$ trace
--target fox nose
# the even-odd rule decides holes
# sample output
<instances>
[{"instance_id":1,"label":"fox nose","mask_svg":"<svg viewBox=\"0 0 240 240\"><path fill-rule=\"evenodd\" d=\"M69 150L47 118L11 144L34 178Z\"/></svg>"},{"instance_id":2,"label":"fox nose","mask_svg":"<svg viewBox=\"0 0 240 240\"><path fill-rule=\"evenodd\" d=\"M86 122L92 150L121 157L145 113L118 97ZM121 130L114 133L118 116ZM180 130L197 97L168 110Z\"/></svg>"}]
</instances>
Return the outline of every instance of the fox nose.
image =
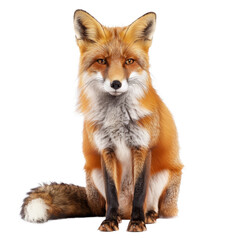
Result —
<instances>
[{"instance_id":1,"label":"fox nose","mask_svg":"<svg viewBox=\"0 0 240 240\"><path fill-rule=\"evenodd\" d=\"M115 80L111 83L111 87L115 89L116 90L120 88L122 84L121 83L119 80Z\"/></svg>"}]
</instances>

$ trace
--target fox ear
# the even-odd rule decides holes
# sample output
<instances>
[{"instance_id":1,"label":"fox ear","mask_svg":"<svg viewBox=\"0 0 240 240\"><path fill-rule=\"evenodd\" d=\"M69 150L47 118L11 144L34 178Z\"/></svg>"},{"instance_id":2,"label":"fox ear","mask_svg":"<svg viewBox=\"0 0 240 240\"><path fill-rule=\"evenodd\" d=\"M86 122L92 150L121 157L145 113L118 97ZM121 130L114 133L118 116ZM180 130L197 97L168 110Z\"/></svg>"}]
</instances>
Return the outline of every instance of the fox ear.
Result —
<instances>
[{"instance_id":1,"label":"fox ear","mask_svg":"<svg viewBox=\"0 0 240 240\"><path fill-rule=\"evenodd\" d=\"M76 10L74 14L74 26L76 38L79 40L94 42L95 42L103 37L104 37L104 29L102 25L93 17L90 14L83 10Z\"/></svg>"},{"instance_id":2,"label":"fox ear","mask_svg":"<svg viewBox=\"0 0 240 240\"><path fill-rule=\"evenodd\" d=\"M152 40L152 39L156 24L156 14L153 12L149 12L139 18L127 27L125 35L125 38L130 41L135 41L133 42L140 40Z\"/></svg>"}]
</instances>

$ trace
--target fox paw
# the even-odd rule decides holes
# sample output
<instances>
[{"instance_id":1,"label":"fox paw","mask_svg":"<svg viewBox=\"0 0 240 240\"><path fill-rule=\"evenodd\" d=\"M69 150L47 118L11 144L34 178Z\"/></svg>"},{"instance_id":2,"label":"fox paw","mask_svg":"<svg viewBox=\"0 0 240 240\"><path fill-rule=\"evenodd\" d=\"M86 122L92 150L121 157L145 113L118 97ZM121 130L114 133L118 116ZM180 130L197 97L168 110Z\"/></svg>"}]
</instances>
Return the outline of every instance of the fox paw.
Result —
<instances>
[{"instance_id":1,"label":"fox paw","mask_svg":"<svg viewBox=\"0 0 240 240\"><path fill-rule=\"evenodd\" d=\"M127 231L132 232L139 232L146 231L147 229L144 222L142 221L136 220L138 221L131 220L129 223L127 230Z\"/></svg>"},{"instance_id":2,"label":"fox paw","mask_svg":"<svg viewBox=\"0 0 240 240\"><path fill-rule=\"evenodd\" d=\"M98 230L108 232L115 231L119 230L118 225L118 221L116 220L104 220L101 224Z\"/></svg>"},{"instance_id":3,"label":"fox paw","mask_svg":"<svg viewBox=\"0 0 240 240\"><path fill-rule=\"evenodd\" d=\"M146 224L150 224L155 223L158 217L158 214L153 210L151 210L146 213L146 217L145 220Z\"/></svg>"}]
</instances>

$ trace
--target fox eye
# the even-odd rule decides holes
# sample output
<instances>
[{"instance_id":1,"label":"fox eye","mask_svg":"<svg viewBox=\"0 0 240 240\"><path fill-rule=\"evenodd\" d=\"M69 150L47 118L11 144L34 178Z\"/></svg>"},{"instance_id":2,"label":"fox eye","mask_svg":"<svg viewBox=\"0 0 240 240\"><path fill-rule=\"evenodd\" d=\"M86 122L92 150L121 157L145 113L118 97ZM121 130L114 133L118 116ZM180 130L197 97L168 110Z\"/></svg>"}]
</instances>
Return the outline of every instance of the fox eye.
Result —
<instances>
[{"instance_id":1,"label":"fox eye","mask_svg":"<svg viewBox=\"0 0 240 240\"><path fill-rule=\"evenodd\" d=\"M130 58L126 60L125 63L125 64L129 65L134 63L135 60L131 58Z\"/></svg>"},{"instance_id":2,"label":"fox eye","mask_svg":"<svg viewBox=\"0 0 240 240\"><path fill-rule=\"evenodd\" d=\"M107 64L106 63L106 60L104 59L97 59L97 63L103 65Z\"/></svg>"}]
</instances>

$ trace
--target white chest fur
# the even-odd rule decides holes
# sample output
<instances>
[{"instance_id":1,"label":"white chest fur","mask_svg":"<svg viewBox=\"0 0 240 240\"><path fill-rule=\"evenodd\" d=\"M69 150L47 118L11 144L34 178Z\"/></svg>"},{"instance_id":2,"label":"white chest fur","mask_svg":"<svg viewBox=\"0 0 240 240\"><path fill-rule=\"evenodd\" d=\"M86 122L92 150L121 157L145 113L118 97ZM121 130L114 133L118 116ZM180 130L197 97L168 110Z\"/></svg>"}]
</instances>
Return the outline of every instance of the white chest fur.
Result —
<instances>
[{"instance_id":1,"label":"white chest fur","mask_svg":"<svg viewBox=\"0 0 240 240\"><path fill-rule=\"evenodd\" d=\"M147 130L137 124L137 120L145 116L150 113L148 111L140 107L138 103L133 101L129 96L114 97L112 96L106 96L105 99L98 102L98 109L95 108L94 116L92 116L98 127L98 130L95 132L94 137L95 144L99 151L107 148L111 148L117 151L120 157L122 151L120 150L123 146L127 146L129 148L136 146L142 146L147 147L149 142L149 135Z\"/></svg>"}]
</instances>

